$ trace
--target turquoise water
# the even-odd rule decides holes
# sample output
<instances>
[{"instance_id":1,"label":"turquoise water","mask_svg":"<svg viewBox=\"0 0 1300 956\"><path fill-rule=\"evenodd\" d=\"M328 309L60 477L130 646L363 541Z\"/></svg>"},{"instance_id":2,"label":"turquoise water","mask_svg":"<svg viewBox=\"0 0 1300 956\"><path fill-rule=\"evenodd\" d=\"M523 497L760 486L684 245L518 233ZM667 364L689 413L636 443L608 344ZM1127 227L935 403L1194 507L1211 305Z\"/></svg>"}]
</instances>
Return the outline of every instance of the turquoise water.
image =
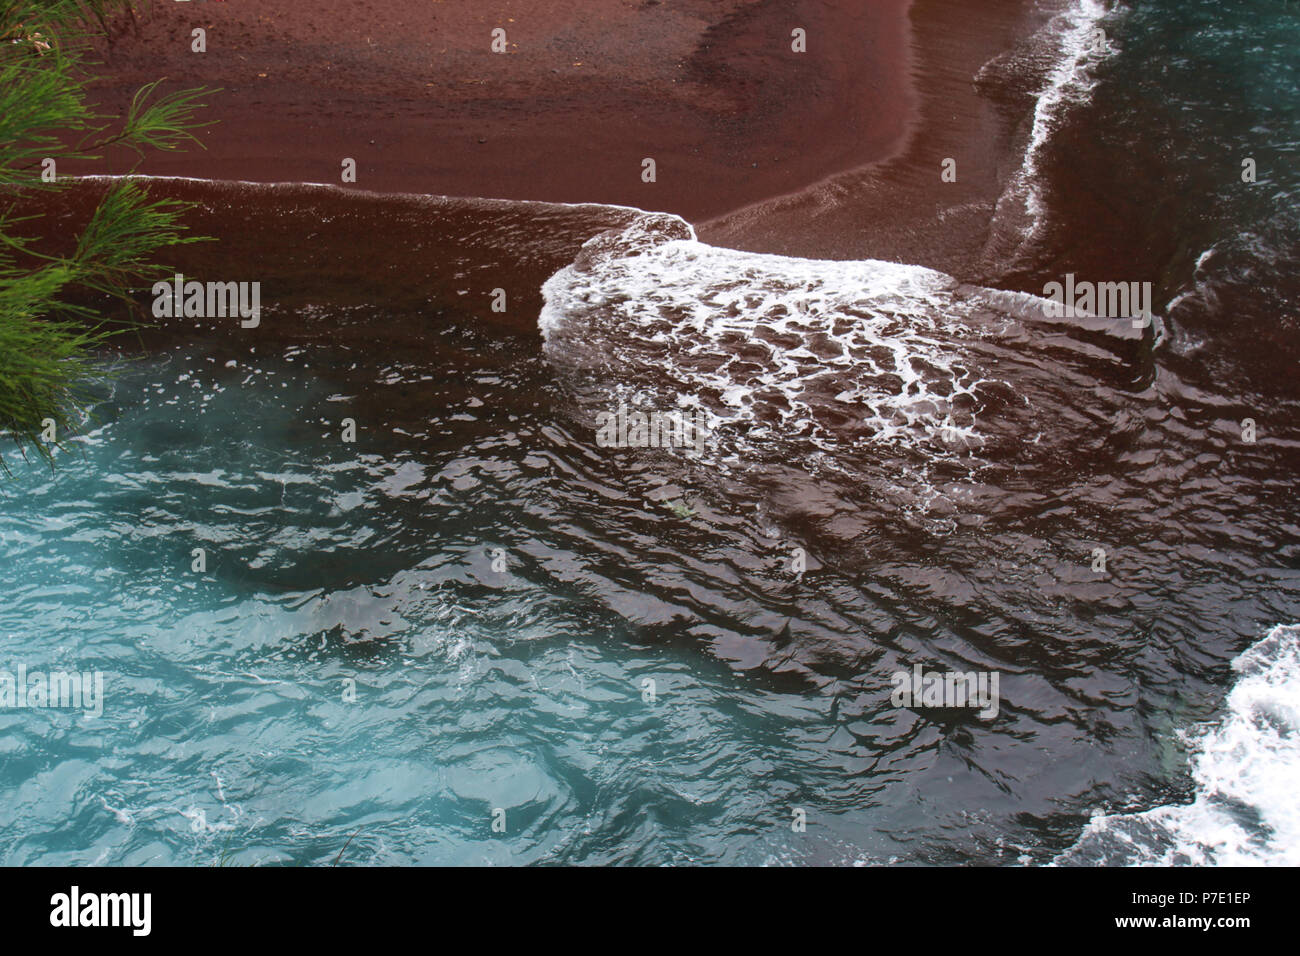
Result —
<instances>
[{"instance_id":1,"label":"turquoise water","mask_svg":"<svg viewBox=\"0 0 1300 956\"><path fill-rule=\"evenodd\" d=\"M380 454L345 448L330 421L340 397L301 368L349 363L328 349L294 350L249 366L192 350L119 366L93 428L54 474L19 464L0 511L5 600L0 608L2 666L104 671L106 707L99 720L60 710L0 713L5 864L329 863L352 837L346 857L352 863L761 862L797 857L786 837L796 804L818 816L852 807L854 760L840 752L824 726L826 702L764 686L689 648L642 640L628 619L598 610L582 597L582 559L541 542L518 546L522 520L566 521L535 500L527 511L511 495L546 497L545 474L567 443L520 416L514 435L492 433L463 411L442 410L430 431L457 431L466 445L437 457ZM816 840L801 843L798 859L853 860L864 835L826 815ZM484 400L537 374L535 363L465 372ZM494 572L489 545L513 549L506 571ZM192 571L194 547L207 549L207 573ZM491 830L496 808L506 810L504 834Z\"/></svg>"},{"instance_id":2,"label":"turquoise water","mask_svg":"<svg viewBox=\"0 0 1300 956\"><path fill-rule=\"evenodd\" d=\"M735 684L723 671L658 648L627 648L579 619L571 601L539 591L511 572L496 574L465 510L465 491L516 464L485 458L455 467L440 496L415 493L437 466L351 455L297 415L302 407L327 407L330 397L283 361L272 372L216 368L193 355L135 364L119 373L107 418L51 478L29 468L7 490L3 521L6 599L0 614L6 657L106 671L108 708L99 721L56 712L0 716L6 781L4 863L210 863L228 852L236 862L329 862L356 831L347 857L354 862L503 862L604 855L623 828L672 831L707 819L724 831L754 813L763 796L749 793L720 810L723 792L701 784L696 772L722 744L738 760L782 743L726 701ZM606 820L609 793L641 794L658 809L652 819ZM489 828L492 807L508 808L507 833L496 837ZM661 703L641 704L641 678L657 681ZM193 573L191 549L208 549L208 573ZM641 759L611 762L610 749L632 749ZM662 860L691 854L686 844L662 850ZM343 702L353 680L357 704Z\"/></svg>"}]
</instances>

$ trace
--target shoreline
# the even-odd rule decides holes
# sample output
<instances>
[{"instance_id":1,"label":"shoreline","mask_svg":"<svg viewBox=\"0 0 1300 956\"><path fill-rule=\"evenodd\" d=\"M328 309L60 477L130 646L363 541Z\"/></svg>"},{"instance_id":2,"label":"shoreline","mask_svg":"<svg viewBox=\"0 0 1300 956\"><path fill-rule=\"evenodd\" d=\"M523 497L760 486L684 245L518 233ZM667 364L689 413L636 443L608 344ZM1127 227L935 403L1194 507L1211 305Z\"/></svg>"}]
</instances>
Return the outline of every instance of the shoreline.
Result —
<instances>
[{"instance_id":1,"label":"shoreline","mask_svg":"<svg viewBox=\"0 0 1300 956\"><path fill-rule=\"evenodd\" d=\"M995 209L1007 176L1024 161L1018 131L1032 97L1026 92L1021 102L1001 102L977 88L975 77L986 64L1005 55L1040 26L1043 19L1022 0L990 0L976 13L960 0L914 0L910 18L919 102L909 137L895 154L822 179L790 194L761 201L696 224L702 242L748 251L833 260L875 259L926 266L974 283L989 279L982 261ZM943 162L956 160L956 182L942 180Z\"/></svg>"},{"instance_id":2,"label":"shoreline","mask_svg":"<svg viewBox=\"0 0 1300 956\"><path fill-rule=\"evenodd\" d=\"M325 104L332 86L318 86L298 102L293 84L257 87L274 102L251 99L248 88L214 96L202 116L220 123L200 133L209 149L151 156L139 164L117 157L98 163L65 163L60 171L83 176L128 174L209 181L334 186L348 192L603 206L679 215L703 243L735 250L823 260L880 260L925 266L979 285L1001 285L987 260L995 209L1009 176L1024 162L1024 124L1035 99L1029 91L976 80L983 67L1020 54L1021 42L1042 27L1045 17L1025 0L992 0L976 14L957 0L893 0L874 11L872 42L891 56L865 57L847 41L824 56L792 53L781 61L815 65L843 61L823 78L829 89L788 95L729 129L714 99L745 93L747 79L772 62L770 39L776 35L772 0L727 0L716 23L695 19L673 39L691 62L726 49L711 78L654 107L653 123L610 114L625 93L623 73L648 89L666 81L665 63L620 60L610 89L593 91L583 107L556 125L535 123L512 141L464 146L464 130L475 123L502 124L523 104L551 103L572 80L552 75L554 36L493 81L502 97L485 104L451 97L437 117L405 112L383 95L410 83L407 59L363 81L353 60L334 72L331 60L309 60L303 71L330 69L332 85L358 83L348 98ZM201 69L167 85L220 84L258 67L259 40L237 57L217 56L216 37L238 36L250 14L245 7L204 6L177 12L171 7L144 23L140 38L119 39L99 95L114 107L161 65L139 46L155 34L199 21L214 22L209 55L187 54ZM658 182L642 183L635 150L592 138L587 145L605 164L573 160L565 140L577 122L601 129L604 138L623 136L627 122L640 123L642 136L683 136L685 108L698 108L717 134L695 146L688 175L672 161L658 167ZM823 119L856 97L887 60L897 89L875 124L843 124L825 141L815 124L789 123L789 112L804 102L831 101L817 112ZM751 175L733 159L752 129L765 124L818 144L799 163L785 162L779 183L760 168ZM362 92L392 107L386 123L401 148L374 147L369 158L359 154L357 183L331 182L332 156L357 141ZM322 41L318 13L291 23L306 51L329 48L337 56L357 54L349 32L335 20ZM436 168L417 168L412 152L421 137L446 137L455 129L461 137ZM279 106L295 117L306 103L319 112L316 127L330 126L328 139L305 138L297 121L279 123ZM499 153L521 154L531 148L537 158L526 177L502 168ZM624 26L646 16L644 3L634 12L625 0L598 0L600 10L620 15ZM507 57L461 47L451 51L479 71ZM837 6L808 30L810 38L848 35L827 30L836 16L854 19ZM556 24L578 14L573 0L555 0ZM942 164L951 157L958 164L955 183L941 180ZM381 0L380 19L400 13L398 0ZM252 130L250 147L231 135L244 127ZM868 65L860 76L850 69L854 55ZM622 182L612 182L611 166L622 164ZM642 22L638 29L659 30L663 21ZM870 127L867 140L854 139L858 128ZM330 0L331 10L350 6L345 0ZM766 149L791 145L764 138ZM468 8L455 4L450 11L463 18ZM311 142L310 149L289 149L297 141ZM483 29L456 35L482 39ZM678 14L694 0L679 0ZM175 54L162 65L177 67Z\"/></svg>"},{"instance_id":3,"label":"shoreline","mask_svg":"<svg viewBox=\"0 0 1300 956\"><path fill-rule=\"evenodd\" d=\"M853 3L675 0L548 0L543 16L505 1L486 7L457 1L414 10L399 0L377 0L366 8L364 23L348 0L324 0L303 11L287 0L267 0L255 10L241 4L161 5L102 53L102 73L91 88L97 106L121 111L140 85L166 75L165 89L220 87L199 115L218 124L197 133L206 149L148 156L142 163L120 152L95 163L66 163L66 171L78 175L127 173L258 182L331 182L349 156L357 161L356 189L444 196L632 206L701 222L897 153L911 132L915 109L907 12L913 0L884 0L865 10ZM492 29L506 29L507 53L491 53ZM206 53L191 52L190 30L206 29ZM792 51L791 29L806 29L808 53ZM655 182L642 182L643 159L656 161Z\"/></svg>"}]
</instances>

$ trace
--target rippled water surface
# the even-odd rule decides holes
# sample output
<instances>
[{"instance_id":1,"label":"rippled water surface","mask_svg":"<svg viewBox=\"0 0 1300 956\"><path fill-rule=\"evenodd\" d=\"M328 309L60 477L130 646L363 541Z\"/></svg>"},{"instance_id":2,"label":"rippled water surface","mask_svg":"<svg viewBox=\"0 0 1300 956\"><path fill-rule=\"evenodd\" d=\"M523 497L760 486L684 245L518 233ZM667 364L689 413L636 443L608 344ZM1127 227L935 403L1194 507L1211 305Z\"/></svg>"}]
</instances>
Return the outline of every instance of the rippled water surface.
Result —
<instances>
[{"instance_id":1,"label":"rippled water surface","mask_svg":"<svg viewBox=\"0 0 1300 956\"><path fill-rule=\"evenodd\" d=\"M94 421L55 474L21 464L2 504L5 651L15 664L105 671L107 704L98 721L52 710L0 716L7 862L330 862L344 847L352 862L665 862L1047 861L1073 842L1093 810L1167 794L1186 762L1173 730L1213 715L1226 666L1242 639L1295 611L1273 556L1292 517L1288 481L1268 477L1283 446L1240 444L1236 405L1149 370L1150 341L1029 322L1021 300L958 288L925 271L860 263L850 269L711 250L651 220L579 257L580 275L547 285L547 341L454 294L408 312L328 307L306 301L267 315L262 335L233 328L165 332L111 361ZM728 365L726 335L694 337L717 360L672 361L678 338L651 334L682 296L756 328L777 318L756 305L739 316L708 289L691 298L680 288L745 268L744 285L774 310L796 284L819 292L802 321L823 349L768 336L746 364ZM589 420L594 394L655 400L687 392L703 398L715 420L708 453L598 448ZM997 720L892 707L890 675L919 663L930 669L999 670L1002 702ZM885 436L843 423L846 387L877 395L899 429ZM600 310L642 354L635 362L557 283L606 291ZM972 382L960 442L943 438L951 369L961 365ZM654 289L619 300L610 289L636 261L660 275ZM895 369L837 364L837 354L883 343ZM878 341L837 341L821 327L839 321ZM557 355L573 322L583 344ZM400 349L375 340L373 329L392 329ZM806 551L808 571L792 574L796 547ZM1093 570L1096 547L1108 552L1107 573Z\"/></svg>"},{"instance_id":2,"label":"rippled water surface","mask_svg":"<svg viewBox=\"0 0 1300 956\"><path fill-rule=\"evenodd\" d=\"M1084 236L1049 218L1016 235L1019 272L1004 286L1031 291L1070 268L1108 280L1155 276L1159 334L1121 322L1047 322L1032 295L970 286L916 265L783 259L707 247L680 220L620 209L341 194L338 190L168 183L155 187L199 203L194 226L222 238L221 252L181 250L186 275L263 282L264 324L252 332L220 320L170 323L105 355L100 404L54 473L4 452L16 476L0 487L0 668L102 670L107 701L99 719L53 710L0 710L0 863L27 863L375 863L1077 863L1294 861L1296 628L1300 607L1295 478L1299 462L1293 173L1273 172L1268 202L1216 193L1214 221L1187 212L1172 243L1158 220ZM1196 72L1205 36L1247 50L1246 26L1177 33L1143 7L1129 20L1105 20L1117 44L1079 108L1128 115L1204 115L1198 97L1106 78L1152 44L1181 51L1169 69ZM595 422L622 403L648 409L701 408L710 425L704 450L601 448ZM998 717L892 705L890 675L916 667L1000 674ZM1269 105L1263 127L1213 126L1272 160L1292 149L1295 126ZM1033 174L1054 165L1073 134L1034 128ZM1106 273L1103 234L1136 273ZM1104 155L1128 123L1078 147ZM1116 169L1091 154L1083 179ZM1035 179L1035 204L1059 200ZM1175 166L1180 196L1195 175Z\"/></svg>"}]
</instances>

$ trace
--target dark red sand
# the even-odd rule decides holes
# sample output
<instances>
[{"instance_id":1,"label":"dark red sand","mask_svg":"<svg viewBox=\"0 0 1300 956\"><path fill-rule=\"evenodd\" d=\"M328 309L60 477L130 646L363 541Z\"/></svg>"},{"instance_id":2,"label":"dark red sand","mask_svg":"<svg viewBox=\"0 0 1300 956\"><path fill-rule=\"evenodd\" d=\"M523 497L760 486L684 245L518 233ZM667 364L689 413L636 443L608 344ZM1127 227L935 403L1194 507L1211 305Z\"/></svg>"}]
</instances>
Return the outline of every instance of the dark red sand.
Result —
<instances>
[{"instance_id":1,"label":"dark red sand","mask_svg":"<svg viewBox=\"0 0 1300 956\"><path fill-rule=\"evenodd\" d=\"M155 0L136 34L129 32L104 52L105 66L94 95L105 105L121 109L140 85L165 75L167 88L220 86L204 116L220 123L200 134L206 149L149 157L136 172L234 180L338 183L344 157L358 161L358 189L501 198L624 204L677 213L698 222L894 154L906 140L914 104L907 0L241 0L196 3ZM131 157L119 154L99 163L61 166L67 172L126 172L134 166ZM791 33L797 26L807 32L807 53L793 53ZM191 30L206 29L207 53L191 52ZM492 29L505 28L508 53L492 53ZM657 182L642 182L642 160L649 156L657 162Z\"/></svg>"},{"instance_id":2,"label":"dark red sand","mask_svg":"<svg viewBox=\"0 0 1300 956\"><path fill-rule=\"evenodd\" d=\"M985 281L998 267L984 258L993 210L1008 177L1023 161L1025 130L1019 127L1031 114L1031 98L978 90L975 78L982 67L1041 26L1041 14L1021 0L914 0L911 10L916 111L907 143L886 159L834 176L786 196L766 200L696 225L700 238L713 244L755 251L827 259L883 259L929 266L971 281ZM956 182L945 182L941 176L945 159L956 161Z\"/></svg>"}]
</instances>

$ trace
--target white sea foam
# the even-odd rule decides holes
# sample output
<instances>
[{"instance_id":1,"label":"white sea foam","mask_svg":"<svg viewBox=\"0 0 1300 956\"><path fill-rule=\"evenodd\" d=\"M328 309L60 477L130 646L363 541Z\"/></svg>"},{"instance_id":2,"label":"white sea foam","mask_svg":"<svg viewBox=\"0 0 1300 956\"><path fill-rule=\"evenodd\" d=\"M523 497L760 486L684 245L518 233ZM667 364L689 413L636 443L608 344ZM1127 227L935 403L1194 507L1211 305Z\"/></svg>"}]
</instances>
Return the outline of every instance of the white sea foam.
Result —
<instances>
[{"instance_id":1,"label":"white sea foam","mask_svg":"<svg viewBox=\"0 0 1300 956\"><path fill-rule=\"evenodd\" d=\"M1292 866L1300 864L1300 745L1300 625L1278 626L1232 662L1238 677L1225 703L1223 717L1216 723L1189 737L1194 753L1192 772L1197 794L1191 804L1161 806L1142 813L1096 816L1087 826L1077 844L1056 859L1061 864Z\"/></svg>"},{"instance_id":2,"label":"white sea foam","mask_svg":"<svg viewBox=\"0 0 1300 956\"><path fill-rule=\"evenodd\" d=\"M1031 42L1052 45L1052 64L1037 95L1029 137L1021 167L1012 177L997 204L995 221L1007 227L1014 223L1023 223L1018 229L1022 244L1036 238L1047 221L1047 208L1044 196L1044 180L1041 168L1045 148L1070 109L1087 101L1097 83L1096 66L1119 49L1114 40L1107 38L1104 46L1096 42L1103 19L1111 13L1101 0L1070 0L1069 4L1059 11Z\"/></svg>"},{"instance_id":3,"label":"white sea foam","mask_svg":"<svg viewBox=\"0 0 1300 956\"><path fill-rule=\"evenodd\" d=\"M1086 100L1096 84L1094 69L1096 64L1115 52L1114 42L1107 39L1104 47L1095 42L1101 20L1109 12L1099 0L1081 0L1054 21L1053 30L1059 31L1062 54L1035 106L1033 127L1023 169L1026 181L1030 186L1030 207L1037 220L1042 214L1039 167L1042 150L1050 139L1063 111Z\"/></svg>"},{"instance_id":4,"label":"white sea foam","mask_svg":"<svg viewBox=\"0 0 1300 956\"><path fill-rule=\"evenodd\" d=\"M743 426L732 434L750 445L772 436L802 435L824 448L850 434L863 441L886 442L931 434L944 427L970 432L979 372L963 364L949 343L953 337L980 334L965 321L974 309L959 296L955 280L926 268L879 262L827 262L751 254L710 247L689 237L689 229L653 217L620 234L602 236L588 244L579 260L547 281L540 323L550 357L559 365L583 368L596 379L590 383L614 405L628 390L654 394L654 400L669 405L701 404L710 416L710 427Z\"/></svg>"},{"instance_id":5,"label":"white sea foam","mask_svg":"<svg viewBox=\"0 0 1300 956\"><path fill-rule=\"evenodd\" d=\"M927 458L973 455L986 437L981 427L982 387L1001 386L1004 395L1011 390L979 342L993 342L1031 322L1046 322L1043 298L975 287L929 268L878 261L823 261L743 252L701 244L687 224L673 215L647 215L622 231L612 230L588 241L575 262L546 281L540 324L549 361L566 372L579 400L593 413L640 400L661 409L698 405L707 413L710 432L722 436L719 458L746 457L778 445L787 458L794 440L810 454L889 446L922 448ZM1131 322L1086 319L1079 323L1129 336Z\"/></svg>"}]
</instances>

